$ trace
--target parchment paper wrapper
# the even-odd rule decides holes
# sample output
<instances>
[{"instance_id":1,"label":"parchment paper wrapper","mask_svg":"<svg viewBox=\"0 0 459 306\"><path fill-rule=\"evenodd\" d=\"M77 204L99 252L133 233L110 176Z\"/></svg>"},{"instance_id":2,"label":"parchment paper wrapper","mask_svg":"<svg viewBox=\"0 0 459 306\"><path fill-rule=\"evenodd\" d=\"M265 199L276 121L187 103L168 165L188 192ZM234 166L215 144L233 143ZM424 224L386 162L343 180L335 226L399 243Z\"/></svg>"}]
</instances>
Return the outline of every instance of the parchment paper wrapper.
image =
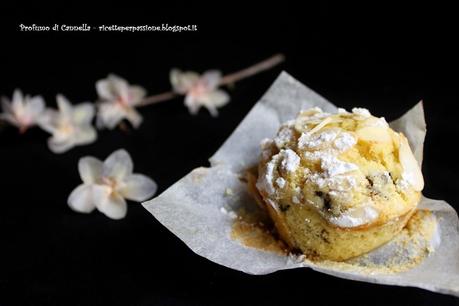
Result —
<instances>
[{"instance_id":1,"label":"parchment paper wrapper","mask_svg":"<svg viewBox=\"0 0 459 306\"><path fill-rule=\"evenodd\" d=\"M233 221L230 214L222 213L221 208L236 210L255 201L248 193L246 184L240 180L241 173L251 166L257 164L260 152L259 145L262 138L272 138L276 133L281 123L294 118L300 110L316 106L330 112L337 111L334 105L283 72L218 151L210 158L211 168L196 168L156 198L143 204L149 212L197 254L224 266L251 274L265 274L285 269L308 267L321 272L343 278L376 283L418 287L430 290L459 296L459 243L458 218L454 209L444 201L423 198L419 206L431 210L437 221L437 228L428 248L436 249L418 265L408 271L397 273L369 273L352 265L348 268L326 264L316 263L248 247L231 238L231 232ZM426 131L422 104L419 103L399 119L391 123L391 127L406 134L417 160L421 163L424 139ZM366 255L366 260L382 262L390 257L395 243L391 242ZM229 189L233 191L231 197L224 193Z\"/></svg>"}]
</instances>

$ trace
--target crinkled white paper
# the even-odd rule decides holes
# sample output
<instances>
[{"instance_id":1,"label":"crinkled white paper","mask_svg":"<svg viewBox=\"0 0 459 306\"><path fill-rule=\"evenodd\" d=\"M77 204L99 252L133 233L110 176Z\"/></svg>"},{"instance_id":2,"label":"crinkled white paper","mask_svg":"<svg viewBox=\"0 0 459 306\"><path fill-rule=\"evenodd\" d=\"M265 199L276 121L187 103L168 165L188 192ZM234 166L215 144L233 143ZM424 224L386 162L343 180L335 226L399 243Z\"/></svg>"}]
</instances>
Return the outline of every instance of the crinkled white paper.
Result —
<instances>
[{"instance_id":1,"label":"crinkled white paper","mask_svg":"<svg viewBox=\"0 0 459 306\"><path fill-rule=\"evenodd\" d=\"M280 76L218 151L210 158L211 168L196 168L156 198L143 204L152 215L184 242L196 253L214 262L230 268L252 274L266 274L279 270L306 267L325 273L344 278L375 283L418 287L430 290L459 296L459 243L458 218L454 209L444 201L423 198L419 207L431 210L438 222L435 242L432 241L435 251L416 267L405 272L395 273L364 273L358 269L345 269L304 261L296 261L291 257L247 247L231 238L232 222L231 215L222 213L221 208L236 210L247 205L253 205L253 198L248 194L246 184L240 180L241 173L258 162L260 141L264 138L273 138L281 123L296 117L300 110L316 106L331 112L336 111L336 107L306 87L284 72ZM420 102L402 117L390 124L394 129L403 132L407 137L418 161L422 160L423 144L426 130L422 105ZM371 258L383 258L390 250L391 242L367 255ZM227 189L232 190L232 194L228 196Z\"/></svg>"}]
</instances>

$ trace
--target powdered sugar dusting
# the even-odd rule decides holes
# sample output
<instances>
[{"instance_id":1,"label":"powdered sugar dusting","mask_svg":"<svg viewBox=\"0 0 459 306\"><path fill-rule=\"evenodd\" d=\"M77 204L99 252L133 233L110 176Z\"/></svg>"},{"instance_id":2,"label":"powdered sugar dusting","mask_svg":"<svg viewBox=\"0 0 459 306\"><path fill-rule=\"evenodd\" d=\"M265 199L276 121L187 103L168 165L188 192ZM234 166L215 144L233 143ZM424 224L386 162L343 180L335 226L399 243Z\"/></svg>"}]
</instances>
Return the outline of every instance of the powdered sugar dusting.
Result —
<instances>
[{"instance_id":1,"label":"powdered sugar dusting","mask_svg":"<svg viewBox=\"0 0 459 306\"><path fill-rule=\"evenodd\" d=\"M285 171L290 173L296 171L300 163L300 158L294 151L290 149L285 149L287 150L281 150L280 154L282 158L281 165L281 169Z\"/></svg>"},{"instance_id":2,"label":"powdered sugar dusting","mask_svg":"<svg viewBox=\"0 0 459 306\"><path fill-rule=\"evenodd\" d=\"M340 159L341 154L357 144L357 135L333 124L341 121L341 117L322 112L318 107L301 112L295 121L290 121L282 125L274 140L263 142L262 147L269 161L264 168L264 172L260 174L257 184L258 188L265 191L269 194L268 204L278 209L275 198L280 195L276 191L286 188L288 181L288 175L297 171L303 158L304 162L313 163L319 167L302 168L301 176L319 192L326 193L330 200L336 203L347 203L353 200L353 194L356 188L361 188L362 175L357 165ZM304 200L316 207L321 214L330 222L341 227L353 227L368 223L378 217L379 213L371 203L362 203L337 214L323 209L324 202L305 199L301 188L292 184L291 197L291 203L300 204ZM365 108L353 108L352 112L355 116L360 128L368 126L387 127L387 123L384 118L373 117ZM337 113L347 116L353 115L342 108ZM405 187L406 182L400 182L397 187L401 189ZM274 151L279 153L273 155Z\"/></svg>"},{"instance_id":3,"label":"powdered sugar dusting","mask_svg":"<svg viewBox=\"0 0 459 306\"><path fill-rule=\"evenodd\" d=\"M320 157L321 167L324 172L330 177L332 177L340 174L344 174L358 169L357 165L351 163L345 162L339 159L334 155L325 153Z\"/></svg>"},{"instance_id":4,"label":"powdered sugar dusting","mask_svg":"<svg viewBox=\"0 0 459 306\"><path fill-rule=\"evenodd\" d=\"M276 190L274 184L274 180L278 186L282 188L279 184L285 184L285 179L278 181L279 177L279 169L287 174L296 171L300 163L300 158L293 150L289 149L283 149L276 155L272 156L271 160L267 163L263 173L260 173L260 175L256 185L259 189L263 190L270 195L275 194Z\"/></svg>"},{"instance_id":5,"label":"powdered sugar dusting","mask_svg":"<svg viewBox=\"0 0 459 306\"><path fill-rule=\"evenodd\" d=\"M379 118L373 117L372 120L366 120L365 126L379 127L384 128L388 128L389 126L387 122L384 117Z\"/></svg>"},{"instance_id":6,"label":"powdered sugar dusting","mask_svg":"<svg viewBox=\"0 0 459 306\"><path fill-rule=\"evenodd\" d=\"M276 179L276 183L278 187L282 189L283 188L285 187L286 182L284 178L280 177Z\"/></svg>"},{"instance_id":7,"label":"powdered sugar dusting","mask_svg":"<svg viewBox=\"0 0 459 306\"><path fill-rule=\"evenodd\" d=\"M353 108L352 111L352 113L360 115L367 117L370 117L371 115L369 111L367 110L369 109L361 108Z\"/></svg>"},{"instance_id":8,"label":"powdered sugar dusting","mask_svg":"<svg viewBox=\"0 0 459 306\"><path fill-rule=\"evenodd\" d=\"M339 200L347 200L351 199L351 190L357 186L357 182L354 176L346 175L339 175L332 177L329 176L325 173L314 173L306 179L316 185L319 189L324 190L329 190L328 194L334 199Z\"/></svg>"},{"instance_id":9,"label":"powdered sugar dusting","mask_svg":"<svg viewBox=\"0 0 459 306\"><path fill-rule=\"evenodd\" d=\"M310 133L302 133L302 134L298 140L298 147L301 149L305 148L312 149L317 149L321 148L324 144L327 144L333 141L337 136L339 132L334 129L329 129L320 133L316 133L311 135Z\"/></svg>"},{"instance_id":10,"label":"powdered sugar dusting","mask_svg":"<svg viewBox=\"0 0 459 306\"><path fill-rule=\"evenodd\" d=\"M378 218L379 214L375 208L370 205L366 205L358 207L352 208L346 211L338 216L333 216L329 218L330 222L340 227L354 227L366 224Z\"/></svg>"},{"instance_id":11,"label":"powdered sugar dusting","mask_svg":"<svg viewBox=\"0 0 459 306\"><path fill-rule=\"evenodd\" d=\"M274 139L275 145L276 143L277 148L281 149L283 147L291 141L292 141L294 134L292 129L287 125L284 125L279 131L277 135Z\"/></svg>"},{"instance_id":12,"label":"powdered sugar dusting","mask_svg":"<svg viewBox=\"0 0 459 306\"><path fill-rule=\"evenodd\" d=\"M262 157L263 160L270 158L273 152L272 151L274 143L274 142L272 139L266 138L261 141L260 145Z\"/></svg>"},{"instance_id":13,"label":"powdered sugar dusting","mask_svg":"<svg viewBox=\"0 0 459 306\"><path fill-rule=\"evenodd\" d=\"M355 145L357 141L354 136L353 137L350 133L344 132L342 132L335 140L333 144L335 148L341 152L342 152L350 148Z\"/></svg>"},{"instance_id":14,"label":"powdered sugar dusting","mask_svg":"<svg viewBox=\"0 0 459 306\"><path fill-rule=\"evenodd\" d=\"M265 168L264 173L259 173L261 174L258 179L256 185L257 188L264 191L269 194L274 194L275 192L275 188L273 185L273 180L275 175L274 173L276 169L278 158L279 160L279 155L274 155L276 156L273 156L272 160L267 163Z\"/></svg>"}]
</instances>

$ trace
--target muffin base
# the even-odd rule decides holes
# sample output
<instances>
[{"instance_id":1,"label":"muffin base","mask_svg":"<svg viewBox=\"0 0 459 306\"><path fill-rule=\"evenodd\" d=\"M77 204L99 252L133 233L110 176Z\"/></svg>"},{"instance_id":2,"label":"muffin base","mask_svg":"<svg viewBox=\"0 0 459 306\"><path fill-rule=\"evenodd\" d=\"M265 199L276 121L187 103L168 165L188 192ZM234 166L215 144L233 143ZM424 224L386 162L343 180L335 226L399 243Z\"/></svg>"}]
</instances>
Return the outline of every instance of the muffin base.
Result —
<instances>
[{"instance_id":1,"label":"muffin base","mask_svg":"<svg viewBox=\"0 0 459 306\"><path fill-rule=\"evenodd\" d=\"M364 254L376 248L389 241L403 229L417 208L414 208L403 215L383 223L376 223L365 226L350 228L342 228L331 224L324 219L315 209L305 205L296 208L294 213L289 213L289 211L281 212L270 205L266 204L267 211L273 220L281 238L293 248L299 250L310 259L315 260L327 260L341 261Z\"/></svg>"}]
</instances>

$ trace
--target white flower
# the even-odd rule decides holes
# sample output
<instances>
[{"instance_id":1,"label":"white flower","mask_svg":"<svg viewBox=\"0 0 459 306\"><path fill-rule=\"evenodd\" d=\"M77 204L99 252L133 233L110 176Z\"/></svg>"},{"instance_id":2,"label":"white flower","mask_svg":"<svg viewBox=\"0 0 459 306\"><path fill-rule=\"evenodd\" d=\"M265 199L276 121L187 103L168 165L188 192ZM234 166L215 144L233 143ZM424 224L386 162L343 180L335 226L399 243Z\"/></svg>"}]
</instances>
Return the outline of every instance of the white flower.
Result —
<instances>
[{"instance_id":1,"label":"white flower","mask_svg":"<svg viewBox=\"0 0 459 306\"><path fill-rule=\"evenodd\" d=\"M94 105L90 103L84 103L74 106L62 95L57 95L58 111L50 109L46 110L43 119L39 122L40 127L51 134L52 134L48 141L49 148L55 153L62 153L70 149L75 146L88 144L94 142L97 137L96 131L91 124L95 111Z\"/></svg>"},{"instance_id":2,"label":"white flower","mask_svg":"<svg viewBox=\"0 0 459 306\"><path fill-rule=\"evenodd\" d=\"M102 79L96 82L96 89L101 101L98 113L97 124L100 128L105 127L112 129L116 127L121 120L127 119L132 125L135 128L139 127L142 122L142 117L139 112L135 110L135 106L138 106L146 95L146 90L139 86L131 85L124 79L111 73L106 79Z\"/></svg>"},{"instance_id":3,"label":"white flower","mask_svg":"<svg viewBox=\"0 0 459 306\"><path fill-rule=\"evenodd\" d=\"M133 163L127 151L121 149L114 152L103 162L93 157L84 157L80 159L78 165L79 173L83 183L73 190L68 199L68 205L75 211L83 213L90 213L96 208L111 219L119 219L124 218L127 212L127 207L125 199L133 200L138 202L143 201L153 196L157 189L156 183L146 176L139 174L133 174Z\"/></svg>"},{"instance_id":4,"label":"white flower","mask_svg":"<svg viewBox=\"0 0 459 306\"><path fill-rule=\"evenodd\" d=\"M188 108L191 114L196 114L201 106L206 107L212 116L217 116L218 114L217 108L221 107L227 104L230 99L228 94L225 91L217 89L221 79L221 72L214 70L206 71L202 76L194 72L183 72L177 69L172 69L170 73L170 79L174 92L185 96L185 104Z\"/></svg>"},{"instance_id":5,"label":"white flower","mask_svg":"<svg viewBox=\"0 0 459 306\"><path fill-rule=\"evenodd\" d=\"M3 111L0 115L0 119L3 119L13 125L17 127L21 132L25 132L28 128L37 124L41 117L45 109L45 102L41 96L37 96L31 97L26 94L25 98L20 90L16 89L13 94L12 100L10 101L6 98L2 98L2 109Z\"/></svg>"}]
</instances>

